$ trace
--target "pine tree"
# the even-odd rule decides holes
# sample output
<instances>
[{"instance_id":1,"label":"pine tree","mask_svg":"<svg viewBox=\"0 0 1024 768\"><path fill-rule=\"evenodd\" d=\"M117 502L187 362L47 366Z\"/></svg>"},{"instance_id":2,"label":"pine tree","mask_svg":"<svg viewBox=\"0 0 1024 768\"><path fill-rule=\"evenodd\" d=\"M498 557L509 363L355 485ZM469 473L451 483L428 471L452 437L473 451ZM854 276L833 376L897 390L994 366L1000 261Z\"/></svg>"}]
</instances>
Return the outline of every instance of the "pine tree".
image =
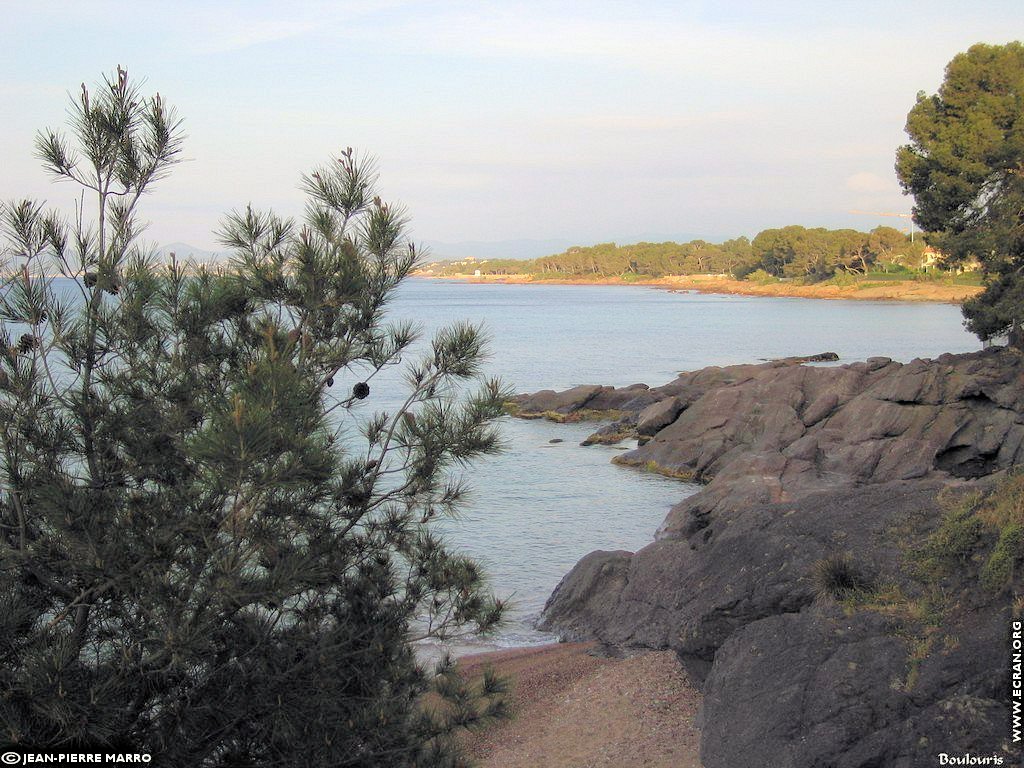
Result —
<instances>
[{"instance_id":1,"label":"pine tree","mask_svg":"<svg viewBox=\"0 0 1024 768\"><path fill-rule=\"evenodd\" d=\"M1024 349L1020 328L1024 318L1024 43L1012 42L1002 45L977 44L950 60L939 93L929 96L922 92L907 117L907 132L912 142L898 149L896 171L904 190L915 197L914 216L920 228L931 233L928 241L938 247L954 262L977 258L986 272L986 291L963 304L967 328L984 340L1010 332L1011 343Z\"/></svg>"},{"instance_id":2,"label":"pine tree","mask_svg":"<svg viewBox=\"0 0 1024 768\"><path fill-rule=\"evenodd\" d=\"M52 130L40 134L36 150L50 174L83 187L83 205L69 218L31 201L9 203L2 211L10 268L0 294L0 478L0 744L38 748L117 749L151 753L159 764L173 766L370 765L460 765L453 731L501 713L501 682L491 676L471 687L446 664L429 676L415 658L412 640L492 629L502 614L475 562L449 551L431 524L457 508L465 493L459 466L499 447L494 424L506 395L499 383L478 378L485 343L477 329L461 324L439 334L422 360L408 368L408 398L394 413L372 412L376 374L409 353L415 329L385 322L385 307L416 262L416 249L405 242L406 215L377 197L373 162L349 150L302 179L309 201L302 223L248 208L229 214L219 235L234 257L226 269L204 269L174 260L163 265L138 246L137 203L181 156L181 122L158 94L147 98L119 67L115 75L71 101L70 136Z\"/></svg>"}]
</instances>

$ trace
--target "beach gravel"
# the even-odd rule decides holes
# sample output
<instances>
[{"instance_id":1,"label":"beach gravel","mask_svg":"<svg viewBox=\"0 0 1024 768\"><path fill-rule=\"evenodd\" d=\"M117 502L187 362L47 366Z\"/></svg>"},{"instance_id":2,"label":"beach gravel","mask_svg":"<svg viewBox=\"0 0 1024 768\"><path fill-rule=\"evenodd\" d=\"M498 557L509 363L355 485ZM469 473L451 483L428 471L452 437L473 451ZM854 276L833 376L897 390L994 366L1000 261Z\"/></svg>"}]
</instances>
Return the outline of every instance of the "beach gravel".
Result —
<instances>
[{"instance_id":1,"label":"beach gravel","mask_svg":"<svg viewBox=\"0 0 1024 768\"><path fill-rule=\"evenodd\" d=\"M624 768L643 765L653 768L699 768L699 734L694 724L701 696L691 685L672 651L651 651L627 658L611 658L594 655L593 644L570 643L482 654L461 659L460 668L470 676L489 664L512 681L512 719L469 736L467 746L482 768L508 768L544 766L551 768Z\"/></svg>"}]
</instances>

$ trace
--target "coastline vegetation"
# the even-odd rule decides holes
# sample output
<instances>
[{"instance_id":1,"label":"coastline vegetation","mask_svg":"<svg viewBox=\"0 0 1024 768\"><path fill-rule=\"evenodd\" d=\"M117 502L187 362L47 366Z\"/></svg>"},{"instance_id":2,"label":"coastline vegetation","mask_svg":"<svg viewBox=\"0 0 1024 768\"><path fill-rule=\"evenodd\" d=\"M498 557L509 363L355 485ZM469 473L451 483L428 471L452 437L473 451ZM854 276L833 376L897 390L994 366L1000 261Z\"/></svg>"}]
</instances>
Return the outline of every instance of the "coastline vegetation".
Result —
<instances>
[{"instance_id":1,"label":"coastline vegetation","mask_svg":"<svg viewBox=\"0 0 1024 768\"><path fill-rule=\"evenodd\" d=\"M689 243L640 243L621 247L612 243L589 247L575 247L557 255L531 260L468 258L430 263L417 271L417 276L478 282L595 285L643 285L711 293L762 296L845 299L934 301L960 304L982 292L986 277L975 261L951 263L934 250L892 228L880 227L871 232L811 230L795 226L761 233L752 242L742 237L719 244L696 241Z\"/></svg>"},{"instance_id":2,"label":"coastline vegetation","mask_svg":"<svg viewBox=\"0 0 1024 768\"><path fill-rule=\"evenodd\" d=\"M754 282L765 280L796 280L810 284L837 278L860 279L939 279L948 274L940 254L928 248L920 237L912 238L891 227L878 227L867 233L848 229L831 230L794 225L760 232L752 241L744 236L716 244L700 240L688 242L640 243L622 246L608 243L587 247L574 246L562 253L531 260L501 259L466 259L433 264L433 273L439 276L475 274L486 275L529 275L537 280L619 278L627 281L659 278L677 275L725 275Z\"/></svg>"}]
</instances>

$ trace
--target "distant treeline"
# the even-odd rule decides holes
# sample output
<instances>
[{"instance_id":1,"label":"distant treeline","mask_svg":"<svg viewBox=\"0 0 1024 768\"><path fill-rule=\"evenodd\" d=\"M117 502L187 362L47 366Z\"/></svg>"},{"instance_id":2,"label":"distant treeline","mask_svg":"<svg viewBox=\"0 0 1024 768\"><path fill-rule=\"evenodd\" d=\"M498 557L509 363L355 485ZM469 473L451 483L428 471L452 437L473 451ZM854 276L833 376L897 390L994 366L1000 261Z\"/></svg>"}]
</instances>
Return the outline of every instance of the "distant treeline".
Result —
<instances>
[{"instance_id":1,"label":"distant treeline","mask_svg":"<svg viewBox=\"0 0 1024 768\"><path fill-rule=\"evenodd\" d=\"M832 230L794 225L760 232L752 241L742 236L719 244L696 240L686 243L641 243L623 246L609 243L586 247L574 246L559 254L531 260L498 259L457 261L442 267L441 274L462 274L475 271L490 275L524 274L553 277L664 276L686 274L728 274L741 279L760 270L768 276L802 278L811 282L828 279L839 273L864 274L874 271L917 270L927 267L934 258L919 235L913 240L895 228L880 226L866 233L850 229Z\"/></svg>"}]
</instances>

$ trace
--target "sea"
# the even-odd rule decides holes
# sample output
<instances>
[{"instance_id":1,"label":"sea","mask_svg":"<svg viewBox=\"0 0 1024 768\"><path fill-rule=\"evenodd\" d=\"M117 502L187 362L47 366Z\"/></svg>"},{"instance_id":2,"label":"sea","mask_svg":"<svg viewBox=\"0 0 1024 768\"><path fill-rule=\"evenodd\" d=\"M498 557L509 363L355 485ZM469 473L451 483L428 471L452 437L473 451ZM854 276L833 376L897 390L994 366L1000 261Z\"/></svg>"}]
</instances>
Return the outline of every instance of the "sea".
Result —
<instances>
[{"instance_id":1,"label":"sea","mask_svg":"<svg viewBox=\"0 0 1024 768\"><path fill-rule=\"evenodd\" d=\"M516 392L565 389L580 384L627 385L640 382L655 386L671 381L680 371L835 351L843 364L879 355L902 361L980 349L980 342L965 330L959 308L953 305L888 301L851 301L717 295L634 286L595 286L479 284L412 278L400 288L389 310L389 319L417 323L426 339L449 323L467 321L483 327L490 339L485 374L499 377ZM459 515L438 524L449 545L470 555L484 565L494 594L510 602L504 625L492 637L462 637L449 648L455 655L551 642L558 639L534 628L552 590L581 557L594 550L636 550L650 543L671 506L698 490L694 485L610 463L615 454L636 444L582 447L578 444L597 428L594 423L562 424L505 417L500 424L506 447L500 455L482 458L463 472L474 491ZM394 407L402 379L393 371L379 380L373 400Z\"/></svg>"},{"instance_id":2,"label":"sea","mask_svg":"<svg viewBox=\"0 0 1024 768\"><path fill-rule=\"evenodd\" d=\"M411 277L400 286L387 310L388 322L412 322L423 336L402 362L372 379L371 396L361 403L364 417L374 410L393 411L405 398L404 365L428 349L433 333L455 322L468 322L481 326L490 339L483 374L498 377L517 393L564 389L581 384L627 385L640 382L655 386L670 382L680 371L835 351L841 364L879 355L901 361L980 349L979 340L965 331L958 306L890 301L853 301L717 295L637 286L597 286L478 284ZM421 650L428 659L446 650L459 654L552 642L557 639L534 628L549 595L580 558L594 550L638 550L649 543L671 507L697 490L694 485L610 463L614 455L636 444L582 447L578 444L598 427L595 423L560 424L503 417L500 422L505 450L480 459L460 472L473 490L457 517L438 521L437 528L451 547L471 556L483 565L495 595L508 601L505 623L489 638L465 637L445 648L427 642ZM79 294L70 281L58 280L56 286L70 302Z\"/></svg>"}]
</instances>

